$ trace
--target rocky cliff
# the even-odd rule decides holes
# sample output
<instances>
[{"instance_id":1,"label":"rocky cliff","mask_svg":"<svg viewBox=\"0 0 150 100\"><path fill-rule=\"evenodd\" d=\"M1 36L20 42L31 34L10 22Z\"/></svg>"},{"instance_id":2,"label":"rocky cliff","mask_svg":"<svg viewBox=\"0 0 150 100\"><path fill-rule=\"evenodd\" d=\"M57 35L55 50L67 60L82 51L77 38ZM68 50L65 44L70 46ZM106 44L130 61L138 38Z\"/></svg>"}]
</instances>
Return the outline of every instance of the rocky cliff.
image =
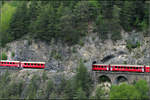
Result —
<instances>
[{"instance_id":1,"label":"rocky cliff","mask_svg":"<svg viewBox=\"0 0 150 100\"><path fill-rule=\"evenodd\" d=\"M150 37L144 37L141 32L132 31L132 33L133 34L122 31L121 33L122 35L122 39L115 41L110 40L112 39L102 40L101 40L99 35L97 33L89 32L88 35L81 40L80 44L69 46L65 44L62 44L61 41L56 42L52 41L48 44L44 42L30 39L30 41L27 36L19 40L7 44L6 48L0 49L2 51L7 53L9 61L10 60L31 61L42 61L46 62L46 66L51 70L56 71L61 71L74 72L77 66L80 59L84 61L85 66L90 70L91 69L91 65L93 61L97 61L98 63L113 64L142 64L149 65L150 63ZM127 45L133 45L137 43L139 43L139 45L134 47L130 47ZM14 53L14 56L12 56L12 53ZM127 42L130 41L130 44Z\"/></svg>"}]
</instances>

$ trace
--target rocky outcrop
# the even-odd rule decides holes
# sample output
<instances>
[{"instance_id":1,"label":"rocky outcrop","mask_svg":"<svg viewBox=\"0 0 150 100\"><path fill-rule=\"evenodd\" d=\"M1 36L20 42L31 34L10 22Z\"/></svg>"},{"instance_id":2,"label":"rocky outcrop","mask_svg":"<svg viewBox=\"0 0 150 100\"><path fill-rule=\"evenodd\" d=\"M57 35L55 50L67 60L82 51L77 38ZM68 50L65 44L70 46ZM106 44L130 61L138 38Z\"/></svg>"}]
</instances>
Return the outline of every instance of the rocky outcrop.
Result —
<instances>
[{"instance_id":1,"label":"rocky outcrop","mask_svg":"<svg viewBox=\"0 0 150 100\"><path fill-rule=\"evenodd\" d=\"M103 41L100 38L97 33L90 33L82 40L84 44L82 45L77 45L69 46L65 44L62 44L61 41L56 43L52 40L50 44L47 44L41 41L39 41L24 39L18 40L7 44L7 48L3 48L3 51L6 51L8 55L8 59L10 60L31 61L45 61L46 63L47 68L54 71L61 71L74 72L78 65L79 60L81 59L83 60L85 65L89 70L91 69L91 65L93 61L97 61L98 63L113 64L143 64L147 65L150 64L150 37L143 37L141 34L143 33L139 33L134 31L131 33L133 34L122 31L122 39L115 42L110 39ZM130 52L127 47L127 43L128 41L132 41L130 43L134 44L138 42L140 43L140 46L133 48ZM12 51L13 53L14 51L15 55L13 58L11 55Z\"/></svg>"}]
</instances>

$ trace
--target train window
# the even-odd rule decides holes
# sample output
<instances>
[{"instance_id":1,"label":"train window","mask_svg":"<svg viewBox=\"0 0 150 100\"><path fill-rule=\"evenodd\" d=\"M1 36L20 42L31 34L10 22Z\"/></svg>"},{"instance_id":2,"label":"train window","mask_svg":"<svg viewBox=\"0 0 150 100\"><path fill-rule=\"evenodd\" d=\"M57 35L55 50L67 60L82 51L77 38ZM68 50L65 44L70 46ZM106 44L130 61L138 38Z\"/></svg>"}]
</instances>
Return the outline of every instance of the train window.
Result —
<instances>
[{"instance_id":1,"label":"train window","mask_svg":"<svg viewBox=\"0 0 150 100\"><path fill-rule=\"evenodd\" d=\"M40 64L37 65L40 66Z\"/></svg>"}]
</instances>

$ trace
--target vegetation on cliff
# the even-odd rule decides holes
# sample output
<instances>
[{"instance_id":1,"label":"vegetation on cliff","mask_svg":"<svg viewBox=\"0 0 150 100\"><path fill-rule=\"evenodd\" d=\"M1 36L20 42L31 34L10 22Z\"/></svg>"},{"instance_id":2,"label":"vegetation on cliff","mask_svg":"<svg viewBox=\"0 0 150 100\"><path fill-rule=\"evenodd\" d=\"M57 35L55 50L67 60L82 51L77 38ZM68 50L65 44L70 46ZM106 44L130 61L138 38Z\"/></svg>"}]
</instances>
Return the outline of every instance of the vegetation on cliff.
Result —
<instances>
[{"instance_id":1,"label":"vegetation on cliff","mask_svg":"<svg viewBox=\"0 0 150 100\"><path fill-rule=\"evenodd\" d=\"M38 71L30 72L31 70L24 72L11 73L8 71L6 71L1 74L0 85L0 98L2 99L6 98L7 99L57 99L105 99L133 99L148 99L149 97L148 92L149 94L149 88L148 83L144 80L140 80L132 84L127 84L123 83L117 86L113 85L110 90L110 94L106 94L104 89L101 85L101 87L96 87L96 91L94 91L95 86L94 85L91 78L89 73L86 68L82 62L81 61L77 69L77 73L72 77L70 78L66 78L63 74L57 75L55 72L54 77L49 78L49 72L47 71L39 71L43 73L41 74L40 75Z\"/></svg>"},{"instance_id":2,"label":"vegetation on cliff","mask_svg":"<svg viewBox=\"0 0 150 100\"><path fill-rule=\"evenodd\" d=\"M2 46L8 42L11 41L18 39L27 34L30 34L30 37L33 38L49 42L53 37L57 42L57 40L61 40L66 43L70 44L74 44L79 43L79 40L88 33L88 29L92 22L95 27L94 26L94 31L99 33L101 38L103 39L107 39L109 34L111 35L111 39L116 40L121 39L120 31L123 29L127 31L131 31L135 29L139 31L145 31L148 29L148 4L144 1L120 1L114 2L113 0L105 1L100 1L96 0L90 1L91 0L87 1L17 1L5 2L3 5L2 9L6 8L6 6L10 8L5 11L7 12L1 12L1 22L4 22L5 24L1 23L0 27L5 27L1 32L0 30L1 40L1 44ZM146 36L149 32L145 32ZM9 12L9 16L5 16L8 15Z\"/></svg>"}]
</instances>

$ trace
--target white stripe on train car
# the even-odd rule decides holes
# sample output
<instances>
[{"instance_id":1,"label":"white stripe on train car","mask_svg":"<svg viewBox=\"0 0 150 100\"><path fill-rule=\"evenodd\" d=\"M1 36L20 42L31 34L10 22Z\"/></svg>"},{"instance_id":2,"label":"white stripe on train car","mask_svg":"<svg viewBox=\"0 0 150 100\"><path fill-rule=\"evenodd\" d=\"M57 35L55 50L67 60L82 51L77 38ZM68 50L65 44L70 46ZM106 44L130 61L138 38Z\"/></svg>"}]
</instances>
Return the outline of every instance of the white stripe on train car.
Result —
<instances>
[{"instance_id":1,"label":"white stripe on train car","mask_svg":"<svg viewBox=\"0 0 150 100\"><path fill-rule=\"evenodd\" d=\"M45 64L45 62L30 62L24 61L20 63L36 63L41 64Z\"/></svg>"},{"instance_id":2,"label":"white stripe on train car","mask_svg":"<svg viewBox=\"0 0 150 100\"><path fill-rule=\"evenodd\" d=\"M0 60L0 62L21 62L19 61L14 61L4 60Z\"/></svg>"}]
</instances>

